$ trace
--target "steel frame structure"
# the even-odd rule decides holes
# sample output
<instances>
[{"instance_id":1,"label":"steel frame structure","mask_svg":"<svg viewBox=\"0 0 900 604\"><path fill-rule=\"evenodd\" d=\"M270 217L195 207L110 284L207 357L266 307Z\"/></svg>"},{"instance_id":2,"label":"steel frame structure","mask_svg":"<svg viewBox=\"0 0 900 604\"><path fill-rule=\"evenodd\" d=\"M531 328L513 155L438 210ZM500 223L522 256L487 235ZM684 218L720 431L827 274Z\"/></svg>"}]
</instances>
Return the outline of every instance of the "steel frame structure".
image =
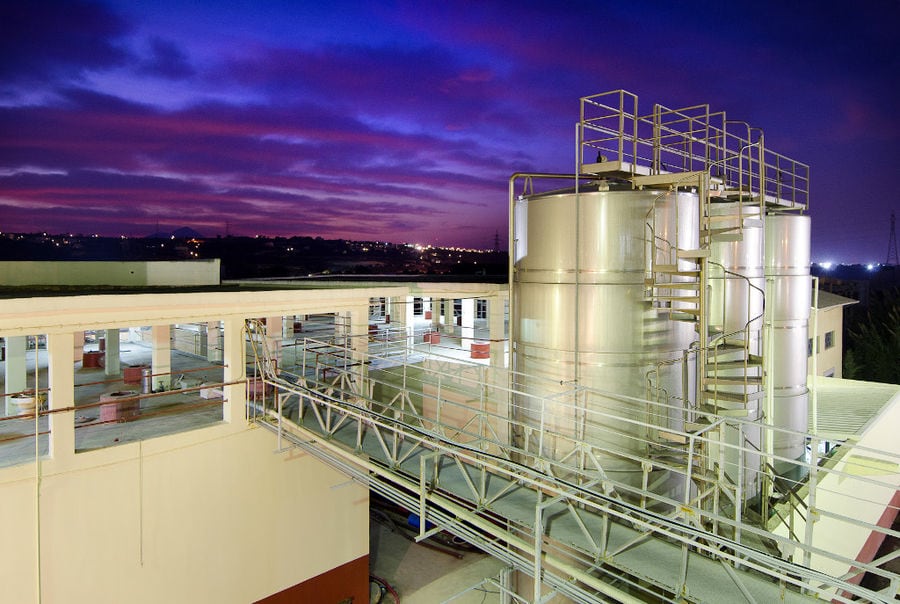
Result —
<instances>
[{"instance_id":1,"label":"steel frame structure","mask_svg":"<svg viewBox=\"0 0 900 604\"><path fill-rule=\"evenodd\" d=\"M554 417L528 426L517 420L516 401L530 395L510 389L510 376L500 370L449 359L428 358L399 344L390 354L362 353L348 335L329 340L304 340L302 360L297 367L278 367L263 339L249 338L258 370L268 388L249 405L251 420L277 433L278 449L301 448L420 516L420 540L441 529L455 534L536 579L532 602L546 601L548 589L579 602L708 601L803 601L814 599L889 601L900 583L897 576L872 564L863 564L817 548L813 541L814 521L806 522L801 537L793 520L798 501L808 500L810 520L824 512L815 508L815 491L823 475L839 472L832 464L818 462L816 437L810 435L812 459L794 464L809 475L806 499L795 493L781 504L770 523L748 519L739 482L732 482L726 474L726 430L744 430L748 421L693 410L692 419L708 425L693 433L674 431L652 420L671 412L666 404L577 387L560 395L584 413L583 397L613 397L625 408L636 405L650 410L650 422L587 412L583 420L601 427L612 420L639 423L650 441L664 429L670 436L671 455L645 459L588 442L555 428ZM617 456L642 469L643 480L639 487L611 480L598 460ZM808 567L812 555L847 564L848 573L837 578ZM888 578L891 586L881 594L856 585L853 580L866 571ZM570 454L561 460L542 455L542 444L550 439L567 441ZM660 472L681 482L680 492L663 492L653 483ZM864 528L900 537L898 533L872 525ZM784 537L776 527L780 517L788 528ZM508 437L515 432L526 436L518 444ZM839 518L848 524L860 523L852 518Z\"/></svg>"}]
</instances>

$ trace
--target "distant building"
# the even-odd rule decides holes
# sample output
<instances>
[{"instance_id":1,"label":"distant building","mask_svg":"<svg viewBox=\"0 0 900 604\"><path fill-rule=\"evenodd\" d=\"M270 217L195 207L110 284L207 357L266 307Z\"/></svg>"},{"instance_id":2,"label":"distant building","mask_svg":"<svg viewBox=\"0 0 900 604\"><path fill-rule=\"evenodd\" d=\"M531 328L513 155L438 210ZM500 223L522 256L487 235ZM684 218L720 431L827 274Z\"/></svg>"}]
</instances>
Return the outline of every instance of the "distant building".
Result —
<instances>
[{"instance_id":1,"label":"distant building","mask_svg":"<svg viewBox=\"0 0 900 604\"><path fill-rule=\"evenodd\" d=\"M815 324L815 338L810 336L808 346L808 373L828 377L842 378L843 346L843 307L858 303L858 301L825 291L819 291L816 307L817 317L811 320L810 330ZM816 352L816 366L814 372L813 363L813 352Z\"/></svg>"}]
</instances>

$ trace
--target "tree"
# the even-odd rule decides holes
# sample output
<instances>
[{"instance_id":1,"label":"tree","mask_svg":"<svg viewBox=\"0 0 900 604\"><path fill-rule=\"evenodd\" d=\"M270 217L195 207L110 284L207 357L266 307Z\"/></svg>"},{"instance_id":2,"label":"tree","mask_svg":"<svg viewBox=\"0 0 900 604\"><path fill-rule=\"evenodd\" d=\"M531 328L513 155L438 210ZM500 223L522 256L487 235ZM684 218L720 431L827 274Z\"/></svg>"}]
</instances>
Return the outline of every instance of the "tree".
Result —
<instances>
[{"instance_id":1,"label":"tree","mask_svg":"<svg viewBox=\"0 0 900 604\"><path fill-rule=\"evenodd\" d=\"M895 289L879 292L873 296L867 312L853 325L848 329L849 345L844 360L843 376L849 378L888 383L900 384L900 290Z\"/></svg>"}]
</instances>

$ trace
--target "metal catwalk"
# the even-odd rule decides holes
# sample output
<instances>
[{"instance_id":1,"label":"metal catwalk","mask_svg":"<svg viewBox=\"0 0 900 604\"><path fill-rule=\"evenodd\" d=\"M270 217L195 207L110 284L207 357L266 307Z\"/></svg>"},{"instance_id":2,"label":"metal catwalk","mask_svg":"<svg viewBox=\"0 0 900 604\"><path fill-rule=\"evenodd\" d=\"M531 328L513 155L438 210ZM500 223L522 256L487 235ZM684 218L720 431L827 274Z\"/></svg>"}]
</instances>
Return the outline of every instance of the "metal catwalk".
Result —
<instances>
[{"instance_id":1,"label":"metal catwalk","mask_svg":"<svg viewBox=\"0 0 900 604\"><path fill-rule=\"evenodd\" d=\"M888 601L896 590L898 578L882 570L850 560L838 560L856 571L837 577L809 568L810 556L835 557L815 547L810 534L792 520L802 505L787 503L773 509L774 522L748 522L748 503L728 476L728 445L722 435L727 429L741 430L742 420L695 413L691 418L709 427L691 434L667 430L663 454L659 454L659 424L642 426L658 453L645 459L627 459L628 455L592 442L584 442L556 427L558 418L547 418L537 427L517 421L516 407L523 394L509 389L509 376L490 367L412 354L402 339L398 345L370 355L348 338L305 342L297 367L279 369L257 327L249 325L250 341L257 363L256 397L247 408L251 419L277 433L279 451L297 446L420 516L420 539L441 530L455 534L539 581L530 597L536 603L557 592L578 602L737 602L806 601L818 599ZM604 470L604 461L618 455L635 466L641 479L631 485L609 477ZM574 387L559 398L597 396L618 399L623 407L660 404ZM892 586L880 594L853 583L865 570L888 577ZM552 459L541 454L549 442L572 451L565 459ZM814 461L804 469L816 475L826 471ZM615 425L611 418L597 417L586 421ZM670 409L658 409L659 416L668 416Z\"/></svg>"}]
</instances>

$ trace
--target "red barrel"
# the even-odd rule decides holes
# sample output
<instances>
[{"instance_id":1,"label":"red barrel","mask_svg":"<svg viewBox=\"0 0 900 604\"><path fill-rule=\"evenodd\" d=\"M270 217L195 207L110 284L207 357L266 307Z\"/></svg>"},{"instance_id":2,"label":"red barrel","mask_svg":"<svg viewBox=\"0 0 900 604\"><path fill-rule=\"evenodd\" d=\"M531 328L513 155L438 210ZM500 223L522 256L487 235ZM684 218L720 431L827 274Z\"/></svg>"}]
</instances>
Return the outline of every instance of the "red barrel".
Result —
<instances>
[{"instance_id":1,"label":"red barrel","mask_svg":"<svg viewBox=\"0 0 900 604\"><path fill-rule=\"evenodd\" d=\"M146 365L140 365L138 366L128 366L123 368L123 381L127 384L141 384L142 376L143 369L147 367Z\"/></svg>"},{"instance_id":2,"label":"red barrel","mask_svg":"<svg viewBox=\"0 0 900 604\"><path fill-rule=\"evenodd\" d=\"M94 351L90 351L83 354L83 368L99 368L104 357L105 352Z\"/></svg>"},{"instance_id":3,"label":"red barrel","mask_svg":"<svg viewBox=\"0 0 900 604\"><path fill-rule=\"evenodd\" d=\"M100 420L104 422L119 421L127 421L135 418L140 415L140 402L137 391L119 391L101 395L100 400Z\"/></svg>"},{"instance_id":4,"label":"red barrel","mask_svg":"<svg viewBox=\"0 0 900 604\"><path fill-rule=\"evenodd\" d=\"M486 359L490 358L490 342L472 342L470 352L470 357L474 359Z\"/></svg>"}]
</instances>

